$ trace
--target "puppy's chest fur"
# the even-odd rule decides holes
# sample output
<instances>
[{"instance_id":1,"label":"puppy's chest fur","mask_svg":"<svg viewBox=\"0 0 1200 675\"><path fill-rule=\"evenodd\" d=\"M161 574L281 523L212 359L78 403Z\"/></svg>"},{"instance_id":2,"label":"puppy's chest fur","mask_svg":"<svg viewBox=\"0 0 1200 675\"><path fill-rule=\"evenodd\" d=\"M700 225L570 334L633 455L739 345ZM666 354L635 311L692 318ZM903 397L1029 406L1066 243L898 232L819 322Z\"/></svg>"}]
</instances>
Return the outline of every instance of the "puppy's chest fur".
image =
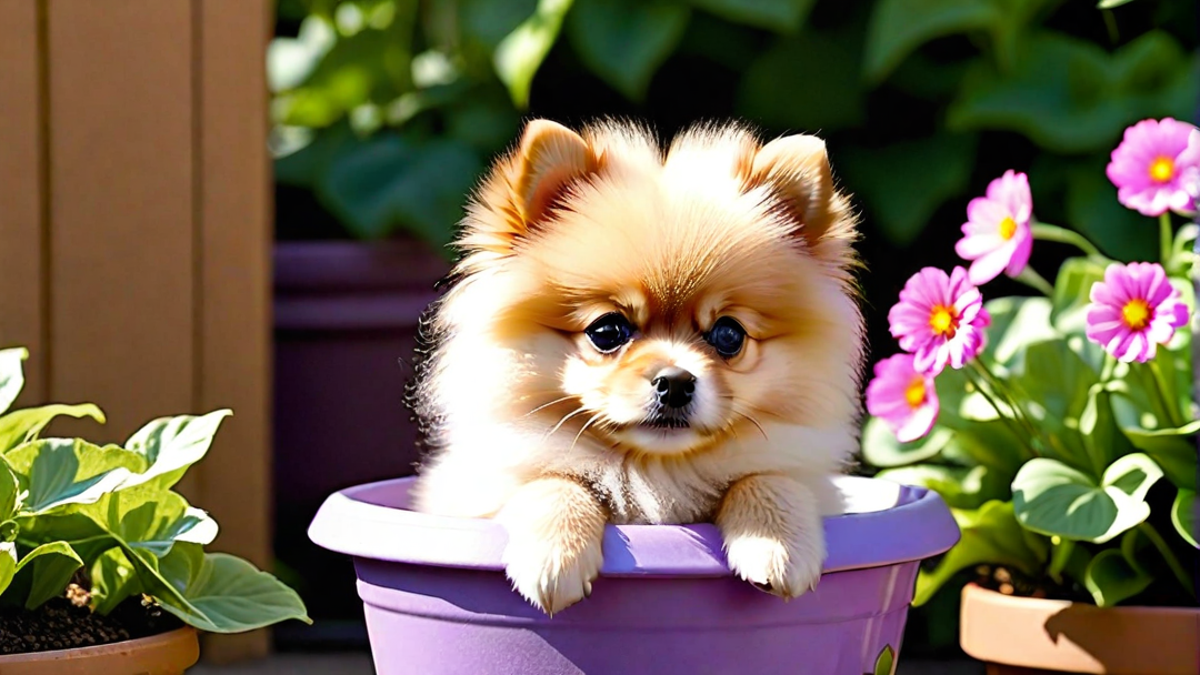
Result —
<instances>
[{"instance_id":1,"label":"puppy's chest fur","mask_svg":"<svg viewBox=\"0 0 1200 675\"><path fill-rule=\"evenodd\" d=\"M574 477L589 487L601 502L608 508L611 522L619 524L666 524L710 522L730 481L709 475L693 464L675 459L664 459L632 455L623 455L598 464Z\"/></svg>"}]
</instances>

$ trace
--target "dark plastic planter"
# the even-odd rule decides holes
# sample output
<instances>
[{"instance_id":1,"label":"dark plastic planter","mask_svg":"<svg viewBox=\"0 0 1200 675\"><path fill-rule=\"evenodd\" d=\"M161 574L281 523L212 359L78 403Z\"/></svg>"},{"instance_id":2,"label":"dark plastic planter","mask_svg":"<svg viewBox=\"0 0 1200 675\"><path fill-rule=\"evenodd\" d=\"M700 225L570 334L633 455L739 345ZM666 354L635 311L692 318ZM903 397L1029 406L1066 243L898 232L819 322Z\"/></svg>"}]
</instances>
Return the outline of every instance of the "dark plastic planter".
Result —
<instances>
[{"instance_id":1,"label":"dark plastic planter","mask_svg":"<svg viewBox=\"0 0 1200 675\"><path fill-rule=\"evenodd\" d=\"M789 603L761 592L728 572L716 527L706 524L682 526L608 526L604 541L605 563L590 598L548 619L509 588L500 560L507 538L502 526L492 521L435 517L406 510L412 478L361 485L332 495L320 509L308 532L315 544L353 557L378 674L566 675L775 674L859 675L887 670L899 648L919 560L946 551L958 538L958 527L936 493L865 478L842 478L854 512L825 519L828 557L818 589Z\"/></svg>"}]
</instances>

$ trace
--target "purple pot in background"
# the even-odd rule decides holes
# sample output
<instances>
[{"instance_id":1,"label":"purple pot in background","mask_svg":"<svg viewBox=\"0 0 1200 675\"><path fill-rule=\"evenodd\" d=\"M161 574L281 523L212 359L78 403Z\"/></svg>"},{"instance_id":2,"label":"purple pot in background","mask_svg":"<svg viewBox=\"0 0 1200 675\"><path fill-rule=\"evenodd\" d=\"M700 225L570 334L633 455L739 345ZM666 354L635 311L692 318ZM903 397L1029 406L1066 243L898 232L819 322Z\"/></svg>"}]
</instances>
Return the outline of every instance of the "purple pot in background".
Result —
<instances>
[{"instance_id":1,"label":"purple pot in background","mask_svg":"<svg viewBox=\"0 0 1200 675\"><path fill-rule=\"evenodd\" d=\"M414 339L419 315L436 296L434 285L448 270L448 264L422 245L411 241L370 242L277 242L274 255L274 326L275 330L274 411L275 478L277 507L282 512L307 506L311 511L330 493L344 487L413 473L415 429L402 402L405 382L410 378Z\"/></svg>"},{"instance_id":2,"label":"purple pot in background","mask_svg":"<svg viewBox=\"0 0 1200 675\"><path fill-rule=\"evenodd\" d=\"M508 536L494 521L436 517L406 510L412 478L363 485L333 494L321 508L308 531L313 543L354 558L377 673L441 675L638 675L773 674L856 675L893 672L920 559L946 551L958 540L959 529L942 500L933 492L876 480L848 477L839 480L850 501L849 513L825 519L828 555L818 589L788 603L733 577L726 565L720 535L713 525L663 526L607 526L604 542L605 564L589 598L548 619L509 588L500 558Z\"/></svg>"}]
</instances>

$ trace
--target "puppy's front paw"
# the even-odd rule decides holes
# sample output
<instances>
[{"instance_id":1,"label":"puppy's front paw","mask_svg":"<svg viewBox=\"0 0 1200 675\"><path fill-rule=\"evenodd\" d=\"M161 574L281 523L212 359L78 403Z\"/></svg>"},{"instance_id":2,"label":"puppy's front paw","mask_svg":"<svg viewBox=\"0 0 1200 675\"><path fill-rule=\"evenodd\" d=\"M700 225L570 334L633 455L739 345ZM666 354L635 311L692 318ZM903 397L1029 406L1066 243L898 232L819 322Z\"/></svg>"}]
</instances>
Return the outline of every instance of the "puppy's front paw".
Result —
<instances>
[{"instance_id":1,"label":"puppy's front paw","mask_svg":"<svg viewBox=\"0 0 1200 675\"><path fill-rule=\"evenodd\" d=\"M505 552L506 573L516 591L536 607L551 616L590 595L592 582L598 576L603 560L600 541L588 542L581 548L573 548L550 539L538 539L534 537L512 537Z\"/></svg>"},{"instance_id":2,"label":"puppy's front paw","mask_svg":"<svg viewBox=\"0 0 1200 675\"><path fill-rule=\"evenodd\" d=\"M819 550L791 548L781 539L760 535L738 535L726 542L727 560L733 572L759 589L787 599L797 597L814 588L820 579L823 557Z\"/></svg>"}]
</instances>

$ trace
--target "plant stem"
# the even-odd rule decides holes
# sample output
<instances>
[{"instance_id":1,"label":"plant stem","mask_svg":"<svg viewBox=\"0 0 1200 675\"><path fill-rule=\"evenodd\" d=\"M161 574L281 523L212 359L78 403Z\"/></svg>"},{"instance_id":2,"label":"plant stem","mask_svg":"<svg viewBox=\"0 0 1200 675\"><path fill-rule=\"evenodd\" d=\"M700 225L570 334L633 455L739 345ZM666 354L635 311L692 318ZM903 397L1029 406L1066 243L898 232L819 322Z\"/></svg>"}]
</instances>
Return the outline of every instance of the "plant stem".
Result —
<instances>
[{"instance_id":1,"label":"plant stem","mask_svg":"<svg viewBox=\"0 0 1200 675\"><path fill-rule=\"evenodd\" d=\"M982 375L992 388L996 395L1004 399L1006 404L1012 409L1013 415L1025 428L1031 439L1041 439L1036 428L1032 423L1028 414L1004 384L979 358L971 363ZM1036 449L1031 447L1035 455L1039 455Z\"/></svg>"},{"instance_id":2,"label":"plant stem","mask_svg":"<svg viewBox=\"0 0 1200 675\"><path fill-rule=\"evenodd\" d=\"M1196 596L1194 585L1191 577L1183 567L1157 530L1149 522L1143 522L1138 525L1140 531L1149 539L1158 550L1177 579L1194 599Z\"/></svg>"},{"instance_id":3,"label":"plant stem","mask_svg":"<svg viewBox=\"0 0 1200 675\"><path fill-rule=\"evenodd\" d=\"M1033 440L1036 436L1036 432L1028 422L1022 418L1017 409L1009 400L1004 401L1011 414L1007 414L1000 408L995 398L986 391L982 381L988 380L986 367L978 365L978 360L971 363L978 372L976 374L979 380L968 376L979 392L997 413L999 417L1025 446L1035 458L1041 455L1034 445ZM989 380L988 385L996 392L995 387Z\"/></svg>"},{"instance_id":4,"label":"plant stem","mask_svg":"<svg viewBox=\"0 0 1200 675\"><path fill-rule=\"evenodd\" d=\"M1065 228L1040 222L1032 224L1031 231L1034 239L1039 240L1070 244L1075 246L1084 252L1089 257L1099 261L1104 262L1108 260L1093 244L1080 234Z\"/></svg>"},{"instance_id":5,"label":"plant stem","mask_svg":"<svg viewBox=\"0 0 1200 675\"><path fill-rule=\"evenodd\" d=\"M1054 290L1050 283L1046 280L1031 267L1027 265L1017 276L1012 278L1031 287L1049 297L1053 297Z\"/></svg>"},{"instance_id":6,"label":"plant stem","mask_svg":"<svg viewBox=\"0 0 1200 675\"><path fill-rule=\"evenodd\" d=\"M1117 362L1115 358L1105 350L1099 383L1104 384L1110 381L1115 373Z\"/></svg>"},{"instance_id":7,"label":"plant stem","mask_svg":"<svg viewBox=\"0 0 1200 675\"><path fill-rule=\"evenodd\" d=\"M1165 212L1159 216L1160 230L1160 247L1161 261L1164 268L1168 266L1171 258L1172 251L1173 235L1169 212Z\"/></svg>"}]
</instances>

